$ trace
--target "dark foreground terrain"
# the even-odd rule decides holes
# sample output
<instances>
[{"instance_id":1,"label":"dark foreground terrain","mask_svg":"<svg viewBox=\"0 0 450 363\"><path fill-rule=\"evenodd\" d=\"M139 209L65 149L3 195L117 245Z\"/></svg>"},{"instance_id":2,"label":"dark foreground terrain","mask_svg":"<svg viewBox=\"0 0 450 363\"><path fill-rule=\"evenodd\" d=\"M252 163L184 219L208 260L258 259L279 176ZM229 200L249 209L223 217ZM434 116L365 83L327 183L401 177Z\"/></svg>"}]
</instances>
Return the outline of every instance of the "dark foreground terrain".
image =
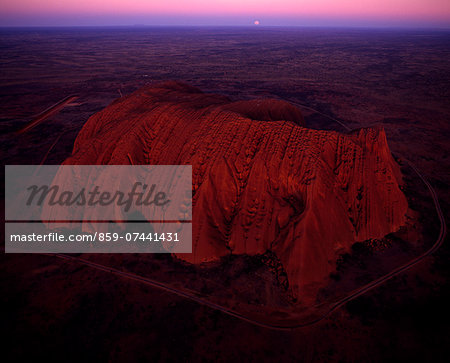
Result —
<instances>
[{"instance_id":1,"label":"dark foreground terrain","mask_svg":"<svg viewBox=\"0 0 450 363\"><path fill-rule=\"evenodd\" d=\"M88 117L122 95L128 94L147 83L170 79L181 80L204 90L224 94L237 99L263 97L279 98L302 105L307 127L344 131L332 118L342 121L351 128L379 124L384 125L392 152L412 161L436 189L445 215L449 212L450 128L450 33L434 31L348 30L263 28L255 29L143 29L66 29L0 30L0 121L3 164L58 164L70 154L76 135ZM3 255L0 264L2 273L1 296L5 307L6 355L16 359L26 356L79 360L165 360L169 359L210 360L365 361L396 360L446 361L449 355L450 277L448 242L444 244L435 255L408 272L348 304L318 324L290 332L279 332L257 327L179 297L87 267L45 256ZM328 288L322 292L322 300L353 284L367 282L376 272L425 250L438 235L439 224L427 191L410 169L403 165L406 184L405 191L412 209L416 211L421 240L406 246L398 236L368 245L356 245L351 254L343 256ZM173 280L183 275L202 277L204 282L190 283L188 287L210 291L215 280L227 275L244 299L251 300L263 289L258 285L251 285L258 293L253 295L246 290L242 274L255 271L270 280L274 278L257 260L236 258L233 270L214 265L208 272L207 278L167 256L152 258L151 269L140 259L127 258L120 261L106 256L100 261L156 277L168 267ZM79 97L28 132L18 135L14 133L44 110L72 94Z\"/></svg>"}]
</instances>

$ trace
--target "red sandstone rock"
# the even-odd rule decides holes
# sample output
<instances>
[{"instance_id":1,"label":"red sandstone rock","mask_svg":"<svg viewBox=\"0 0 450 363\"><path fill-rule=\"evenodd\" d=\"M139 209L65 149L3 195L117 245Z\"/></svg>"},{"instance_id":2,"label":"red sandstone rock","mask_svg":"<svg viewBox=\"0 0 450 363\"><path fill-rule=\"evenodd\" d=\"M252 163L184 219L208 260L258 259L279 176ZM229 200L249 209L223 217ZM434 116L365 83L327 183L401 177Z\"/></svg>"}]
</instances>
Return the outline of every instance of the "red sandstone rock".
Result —
<instances>
[{"instance_id":1,"label":"red sandstone rock","mask_svg":"<svg viewBox=\"0 0 450 363\"><path fill-rule=\"evenodd\" d=\"M300 110L280 100L260 100L232 102L226 97L203 93L195 88L175 82L168 83L145 87L128 96L119 99L87 121L76 140L72 156L66 160L66 164L130 164L130 158L136 164L191 164L193 168L193 254L178 254L181 259L194 263L213 260L230 253L255 255L271 250L278 256L287 272L291 290L298 297L313 296L335 268L335 262L339 254L349 249L354 242L383 236L398 229L405 221L407 202L399 187L401 180L400 172L389 151L385 133L382 128L361 129L350 134L306 129Z\"/></svg>"}]
</instances>

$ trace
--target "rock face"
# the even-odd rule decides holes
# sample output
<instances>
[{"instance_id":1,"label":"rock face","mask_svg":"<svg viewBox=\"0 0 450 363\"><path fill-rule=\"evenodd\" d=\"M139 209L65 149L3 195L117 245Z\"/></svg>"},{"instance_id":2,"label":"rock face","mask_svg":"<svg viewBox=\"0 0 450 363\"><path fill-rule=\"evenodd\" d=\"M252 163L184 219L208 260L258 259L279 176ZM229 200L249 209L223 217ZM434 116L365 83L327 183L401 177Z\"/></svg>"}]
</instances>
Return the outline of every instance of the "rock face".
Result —
<instances>
[{"instance_id":1,"label":"rock face","mask_svg":"<svg viewBox=\"0 0 450 363\"><path fill-rule=\"evenodd\" d=\"M287 273L292 294L300 298L314 295L335 268L335 262L339 254L349 249L354 242L383 236L398 229L405 221L407 202L399 187L401 176L399 170L390 153L384 131L380 128L361 129L350 134L306 129L301 113L296 107L280 100L260 100L232 102L226 97L203 93L197 89L180 83L169 82L142 88L129 96L119 99L89 119L77 137L72 156L66 160L66 164L191 164L193 169L193 253L177 255L182 259L194 263L209 261L228 254L262 254L270 250L278 256Z\"/></svg>"}]
</instances>

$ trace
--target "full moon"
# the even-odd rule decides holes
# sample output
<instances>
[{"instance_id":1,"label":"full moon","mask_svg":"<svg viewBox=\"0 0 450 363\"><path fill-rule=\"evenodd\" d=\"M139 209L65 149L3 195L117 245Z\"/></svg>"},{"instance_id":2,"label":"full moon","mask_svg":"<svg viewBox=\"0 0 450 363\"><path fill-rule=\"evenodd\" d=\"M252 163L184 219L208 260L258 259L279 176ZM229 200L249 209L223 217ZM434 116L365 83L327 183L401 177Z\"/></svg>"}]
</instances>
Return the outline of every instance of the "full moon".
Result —
<instances>
[{"instance_id":1,"label":"full moon","mask_svg":"<svg viewBox=\"0 0 450 363\"><path fill-rule=\"evenodd\" d=\"M260 24L259 20L255 20L254 23L254 25L259 25Z\"/></svg>"}]
</instances>

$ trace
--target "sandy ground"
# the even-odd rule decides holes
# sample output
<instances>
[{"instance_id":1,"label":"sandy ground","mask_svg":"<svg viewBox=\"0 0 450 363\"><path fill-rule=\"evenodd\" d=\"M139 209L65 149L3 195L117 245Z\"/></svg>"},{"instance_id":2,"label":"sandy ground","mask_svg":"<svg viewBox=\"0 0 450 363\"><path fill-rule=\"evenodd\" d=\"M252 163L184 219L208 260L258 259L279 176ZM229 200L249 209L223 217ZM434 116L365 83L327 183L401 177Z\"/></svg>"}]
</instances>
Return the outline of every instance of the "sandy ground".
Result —
<instances>
[{"instance_id":1,"label":"sandy ground","mask_svg":"<svg viewBox=\"0 0 450 363\"><path fill-rule=\"evenodd\" d=\"M276 97L307 105L355 127L384 124L391 149L413 161L437 190L446 216L450 205L449 184L450 66L447 60L450 54L449 34L441 32L413 32L301 29L262 29L244 29L190 30L142 29L62 31L1 31L0 122L3 164L58 164L70 153L76 134L88 117L122 94L126 94L149 82L170 79L182 80L205 90L225 94L235 98ZM8 331L7 354L13 357L33 355L60 357L64 355L71 360L105 356L113 360L140 359L242 360L335 361L398 359L441 361L448 354L449 338L445 322L449 317L449 248L445 245L436 255L409 273L356 300L319 325L291 333L274 332L258 328L180 298L97 271L44 257L21 255L2 256L0 267L2 272L1 297L7 308L6 327ZM358 247L341 261L340 269L320 298L326 299L368 279L420 250L433 240L438 228L426 191L408 170L404 169L411 206L417 211L421 228L403 239L414 241L420 233L425 238L415 242L417 250L396 240L391 242L393 247L374 253ZM18 136L14 132L50 106L71 94L79 95L78 99L26 134ZM169 264L173 270L169 276L131 259L126 267L174 280L180 275L197 276L198 272L187 273L184 267L163 259L152 264L165 273ZM266 300L286 303L283 294L269 270L259 269L255 269L273 289L268 291ZM336 129L336 124L316 113L304 112L310 127ZM236 291L243 290L248 279L236 278L239 271L227 271ZM239 295L239 299L261 298L263 286L253 286L255 294ZM197 281L190 285L210 293L215 290L206 283ZM215 281L217 269L201 281ZM45 157L57 137L59 141Z\"/></svg>"}]
</instances>

